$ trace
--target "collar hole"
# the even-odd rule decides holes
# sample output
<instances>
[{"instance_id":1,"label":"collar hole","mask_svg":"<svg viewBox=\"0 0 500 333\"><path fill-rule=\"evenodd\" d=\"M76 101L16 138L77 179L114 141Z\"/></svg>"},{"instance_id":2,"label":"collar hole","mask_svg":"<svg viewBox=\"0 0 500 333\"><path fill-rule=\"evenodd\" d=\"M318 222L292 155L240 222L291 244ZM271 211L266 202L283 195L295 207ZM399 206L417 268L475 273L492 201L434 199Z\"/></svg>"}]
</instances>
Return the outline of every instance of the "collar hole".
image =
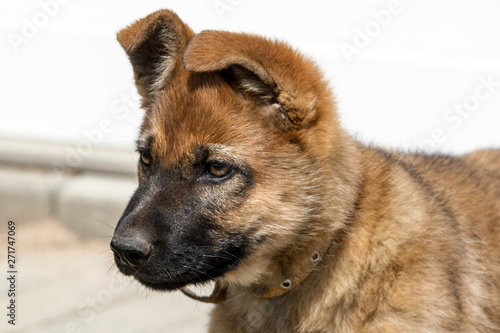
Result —
<instances>
[{"instance_id":1,"label":"collar hole","mask_svg":"<svg viewBox=\"0 0 500 333\"><path fill-rule=\"evenodd\" d=\"M281 284L281 287L284 289L289 289L292 285L292 281L289 279L284 280Z\"/></svg>"}]
</instances>

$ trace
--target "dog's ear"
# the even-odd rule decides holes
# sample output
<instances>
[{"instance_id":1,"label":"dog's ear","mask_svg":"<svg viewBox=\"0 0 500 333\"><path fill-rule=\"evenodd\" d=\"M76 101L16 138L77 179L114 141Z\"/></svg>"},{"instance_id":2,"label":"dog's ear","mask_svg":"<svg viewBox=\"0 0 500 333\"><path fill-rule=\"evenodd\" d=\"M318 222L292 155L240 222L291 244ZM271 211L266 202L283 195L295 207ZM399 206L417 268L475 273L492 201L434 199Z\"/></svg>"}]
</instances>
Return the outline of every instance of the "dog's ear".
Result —
<instances>
[{"instance_id":1,"label":"dog's ear","mask_svg":"<svg viewBox=\"0 0 500 333\"><path fill-rule=\"evenodd\" d=\"M192 30L180 20L176 14L168 10L161 10L147 16L137 21L117 33L117 39L126 52L133 66L135 82L138 90L143 99L143 107L147 107L150 103L167 84L171 81L178 71L182 69L182 52L185 48L186 44L193 35Z\"/></svg>"},{"instance_id":2,"label":"dog's ear","mask_svg":"<svg viewBox=\"0 0 500 333\"><path fill-rule=\"evenodd\" d=\"M219 71L229 82L234 84L246 96L251 96L261 105L264 116L270 120L281 130L298 129L316 120L318 115L317 106L322 99L330 99L329 93L325 91L322 75L313 63L299 54L290 47L284 43L252 35L217 31L204 31L192 37L183 56L184 68L189 71L199 72L210 71ZM326 104L331 105L327 100Z\"/></svg>"}]
</instances>

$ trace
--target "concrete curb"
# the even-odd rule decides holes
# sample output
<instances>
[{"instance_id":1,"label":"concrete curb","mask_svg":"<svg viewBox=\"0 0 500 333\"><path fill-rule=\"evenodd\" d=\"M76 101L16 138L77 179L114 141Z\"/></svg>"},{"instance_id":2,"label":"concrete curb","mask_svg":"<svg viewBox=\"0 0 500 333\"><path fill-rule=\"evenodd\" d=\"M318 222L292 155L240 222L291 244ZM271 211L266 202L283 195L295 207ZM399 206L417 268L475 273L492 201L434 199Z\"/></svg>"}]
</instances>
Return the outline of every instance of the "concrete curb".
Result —
<instances>
[{"instance_id":1,"label":"concrete curb","mask_svg":"<svg viewBox=\"0 0 500 333\"><path fill-rule=\"evenodd\" d=\"M70 227L80 235L86 237L109 236L113 235L113 230L127 203L137 186L137 181L134 176L115 175L91 172L64 177L62 180L53 172L41 169L28 169L17 166L0 166L0 221L14 220L21 223L49 218L55 218Z\"/></svg>"},{"instance_id":2,"label":"concrete curb","mask_svg":"<svg viewBox=\"0 0 500 333\"><path fill-rule=\"evenodd\" d=\"M137 153L118 149L107 149L95 146L82 147L77 144L71 145L0 138L0 221L15 220L20 222L34 221L49 218L54 218L69 226L79 234L86 237L112 235L114 228L137 184L136 175Z\"/></svg>"},{"instance_id":3,"label":"concrete curb","mask_svg":"<svg viewBox=\"0 0 500 333\"><path fill-rule=\"evenodd\" d=\"M112 236L116 224L137 186L137 182L132 177L128 178L122 177L91 174L84 174L67 181L60 189L57 194L56 204L58 217L63 223L69 226L83 236Z\"/></svg>"},{"instance_id":4,"label":"concrete curb","mask_svg":"<svg viewBox=\"0 0 500 333\"><path fill-rule=\"evenodd\" d=\"M54 205L54 197L60 183L55 176L55 175L43 170L31 171L20 170L16 168L8 167L0 167L0 217L1 221L14 220L18 219L25 220L32 220L48 218L53 215Z\"/></svg>"}]
</instances>

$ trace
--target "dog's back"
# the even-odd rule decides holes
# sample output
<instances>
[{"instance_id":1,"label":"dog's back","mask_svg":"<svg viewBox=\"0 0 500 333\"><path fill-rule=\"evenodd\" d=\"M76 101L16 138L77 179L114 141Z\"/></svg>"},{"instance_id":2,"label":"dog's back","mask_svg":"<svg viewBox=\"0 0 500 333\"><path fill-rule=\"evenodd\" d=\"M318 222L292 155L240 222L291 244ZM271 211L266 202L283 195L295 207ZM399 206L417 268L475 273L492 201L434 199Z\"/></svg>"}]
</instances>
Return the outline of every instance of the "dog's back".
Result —
<instances>
[{"instance_id":1,"label":"dog's back","mask_svg":"<svg viewBox=\"0 0 500 333\"><path fill-rule=\"evenodd\" d=\"M399 281L407 292L391 291L392 286L386 290L387 302L398 311L412 313L415 318L429 317L430 326L421 330L463 332L500 331L500 150L483 150L460 156L408 154L378 150L370 150L376 157L367 162L370 168L391 170L371 173L372 179L388 174L389 179L400 172L408 176L397 177L399 190L394 189L394 183L388 197L398 197L397 192L405 194L398 200L379 200L379 208L372 208L378 212L386 210L392 212L384 216L380 216L380 220L393 220L392 227L386 230L385 235L391 234L398 239L394 242L399 250L393 257ZM414 311L414 305L421 303L419 311ZM380 230L374 237L385 233ZM404 221L410 215L410 222ZM391 280L385 275L385 281ZM391 230L394 225L400 226Z\"/></svg>"},{"instance_id":2,"label":"dog's back","mask_svg":"<svg viewBox=\"0 0 500 333\"><path fill-rule=\"evenodd\" d=\"M463 232L476 232L484 242L488 246L500 253L500 201L500 150L492 150L477 151L461 156L421 155L402 155L398 162L407 172L413 176L418 183L428 191L431 198L460 226L464 228ZM500 256L495 258L497 265L491 268L500 273Z\"/></svg>"}]
</instances>

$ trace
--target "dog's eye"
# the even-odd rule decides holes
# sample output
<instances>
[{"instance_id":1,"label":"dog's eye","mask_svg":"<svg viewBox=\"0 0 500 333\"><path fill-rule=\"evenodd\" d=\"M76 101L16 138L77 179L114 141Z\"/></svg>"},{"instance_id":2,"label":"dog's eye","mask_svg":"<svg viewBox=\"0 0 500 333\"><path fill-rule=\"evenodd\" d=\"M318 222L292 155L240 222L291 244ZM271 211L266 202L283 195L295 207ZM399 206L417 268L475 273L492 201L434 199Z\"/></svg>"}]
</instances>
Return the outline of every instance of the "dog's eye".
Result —
<instances>
[{"instance_id":1,"label":"dog's eye","mask_svg":"<svg viewBox=\"0 0 500 333\"><path fill-rule=\"evenodd\" d=\"M140 154L141 160L143 164L147 166L150 165L152 159L150 153L147 151L141 151Z\"/></svg>"},{"instance_id":2,"label":"dog's eye","mask_svg":"<svg viewBox=\"0 0 500 333\"><path fill-rule=\"evenodd\" d=\"M212 162L207 165L207 172L211 177L222 178L230 174L232 170L229 166L222 163L216 162Z\"/></svg>"}]
</instances>

